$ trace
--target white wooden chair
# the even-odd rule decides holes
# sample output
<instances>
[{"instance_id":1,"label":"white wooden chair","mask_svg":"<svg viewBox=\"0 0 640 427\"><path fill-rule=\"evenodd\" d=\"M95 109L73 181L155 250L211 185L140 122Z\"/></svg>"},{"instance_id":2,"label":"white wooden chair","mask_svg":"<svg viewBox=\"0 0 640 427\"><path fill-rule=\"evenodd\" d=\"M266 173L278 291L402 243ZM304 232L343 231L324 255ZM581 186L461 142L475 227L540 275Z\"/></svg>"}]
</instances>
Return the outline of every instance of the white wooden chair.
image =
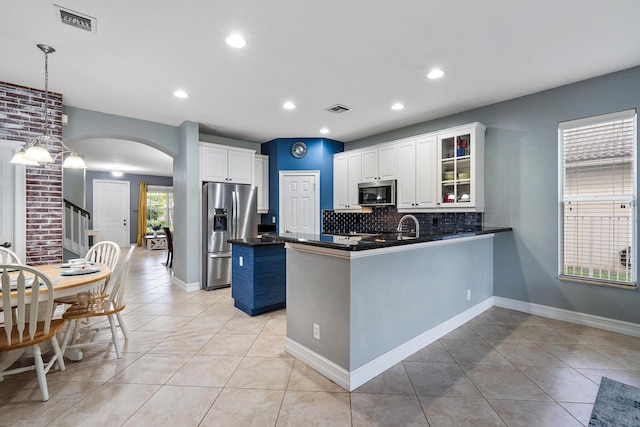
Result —
<instances>
[{"instance_id":1,"label":"white wooden chair","mask_svg":"<svg viewBox=\"0 0 640 427\"><path fill-rule=\"evenodd\" d=\"M114 272L119 260L121 249L117 243L110 241L101 241L90 248L85 257L87 261L102 263L106 264L112 272ZM73 304L87 299L88 298L94 298L106 295L106 290L109 284L109 279L107 279L102 288L83 292L79 294L65 297L57 298L55 303L62 304Z\"/></svg>"},{"instance_id":2,"label":"white wooden chair","mask_svg":"<svg viewBox=\"0 0 640 427\"><path fill-rule=\"evenodd\" d=\"M121 250L117 243L110 241L100 241L90 248L85 257L89 261L107 264L112 271L114 271L118 262Z\"/></svg>"},{"instance_id":3,"label":"white wooden chair","mask_svg":"<svg viewBox=\"0 0 640 427\"><path fill-rule=\"evenodd\" d=\"M70 322L64 336L62 347L63 354L67 348L79 348L83 346L110 342L106 341L95 341L98 332L105 328L78 325L78 320L104 316L109 320L113 343L117 354L117 358L121 358L121 352L117 332L117 325L122 330L125 340L129 337L121 313L125 307L124 296L132 255L136 246L131 246L123 263L110 281L109 288L106 295L100 298L90 298L78 301L70 306L61 317ZM92 335L90 341L77 343L82 330Z\"/></svg>"},{"instance_id":4,"label":"white wooden chair","mask_svg":"<svg viewBox=\"0 0 640 427\"><path fill-rule=\"evenodd\" d=\"M27 349L31 349L34 357L34 364L30 366L24 366L0 372L0 381L5 376L32 370L36 370L39 385L43 401L47 401L49 397L46 375L56 361L60 370L65 370L61 349L55 334L64 326L64 319L52 319L54 302L53 295L53 286L49 278L37 269L25 265L0 263L0 279L2 295L2 308L4 316L4 323L0 326L4 332L0 337L0 353L14 352L19 355ZM43 361L41 344L51 341L54 354L45 365Z\"/></svg>"},{"instance_id":5,"label":"white wooden chair","mask_svg":"<svg viewBox=\"0 0 640 427\"><path fill-rule=\"evenodd\" d=\"M12 251L7 248L3 247L0 247L0 264L22 264L22 263L18 255Z\"/></svg>"}]
</instances>

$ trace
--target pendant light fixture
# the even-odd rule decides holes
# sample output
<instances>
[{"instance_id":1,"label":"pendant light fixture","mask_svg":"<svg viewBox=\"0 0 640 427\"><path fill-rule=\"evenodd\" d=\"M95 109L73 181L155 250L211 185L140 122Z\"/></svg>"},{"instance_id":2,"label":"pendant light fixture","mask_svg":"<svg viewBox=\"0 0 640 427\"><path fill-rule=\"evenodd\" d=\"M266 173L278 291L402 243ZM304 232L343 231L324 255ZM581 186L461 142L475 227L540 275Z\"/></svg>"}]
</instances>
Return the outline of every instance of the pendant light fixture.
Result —
<instances>
[{"instance_id":1,"label":"pendant light fixture","mask_svg":"<svg viewBox=\"0 0 640 427\"><path fill-rule=\"evenodd\" d=\"M21 150L14 155L10 163L34 166L38 166L43 163L52 163L60 156L66 153L70 153L63 162L62 168L86 169L87 167L83 159L73 150L63 144L62 141L51 134L51 127L48 109L49 104L48 81L48 54L55 52L55 48L42 44L36 46L45 54L45 94L44 117L44 132L24 145ZM53 158L46 147L50 142L56 142L62 146L64 149Z\"/></svg>"}]
</instances>

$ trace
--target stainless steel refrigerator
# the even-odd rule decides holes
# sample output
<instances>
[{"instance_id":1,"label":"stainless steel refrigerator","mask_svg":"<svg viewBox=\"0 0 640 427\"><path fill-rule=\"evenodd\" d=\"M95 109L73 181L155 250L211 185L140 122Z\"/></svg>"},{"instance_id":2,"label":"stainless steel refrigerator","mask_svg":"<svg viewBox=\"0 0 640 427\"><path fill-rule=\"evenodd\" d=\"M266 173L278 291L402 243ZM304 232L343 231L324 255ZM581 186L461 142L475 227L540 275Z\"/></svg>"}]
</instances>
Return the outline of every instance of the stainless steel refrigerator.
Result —
<instances>
[{"instance_id":1,"label":"stainless steel refrigerator","mask_svg":"<svg viewBox=\"0 0 640 427\"><path fill-rule=\"evenodd\" d=\"M203 251L204 258L203 263L202 289L209 290L231 286L231 244L226 241L232 239L252 238L257 236L258 215L257 210L257 189L247 184L205 183L203 187L203 230L204 234Z\"/></svg>"}]
</instances>

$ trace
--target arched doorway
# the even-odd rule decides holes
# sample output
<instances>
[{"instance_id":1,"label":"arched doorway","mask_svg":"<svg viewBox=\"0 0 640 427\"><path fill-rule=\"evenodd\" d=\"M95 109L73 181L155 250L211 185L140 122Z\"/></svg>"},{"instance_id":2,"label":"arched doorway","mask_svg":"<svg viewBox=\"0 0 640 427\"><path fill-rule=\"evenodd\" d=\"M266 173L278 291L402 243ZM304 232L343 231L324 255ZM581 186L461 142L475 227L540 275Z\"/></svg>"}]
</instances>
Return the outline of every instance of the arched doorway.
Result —
<instances>
[{"instance_id":1,"label":"arched doorway","mask_svg":"<svg viewBox=\"0 0 640 427\"><path fill-rule=\"evenodd\" d=\"M64 143L69 147L77 151L79 155L83 156L88 167L87 171L82 171L67 169L63 171L63 193L65 202L70 202L89 212L91 216L89 223L91 229L99 232L101 240L112 240L125 247L137 241L138 231L138 207L140 181L152 186L173 187L173 158L155 145L148 141L141 142L120 137L94 137L87 138L78 137ZM65 238L71 233L65 232ZM143 236L147 230L142 230Z\"/></svg>"}]
</instances>

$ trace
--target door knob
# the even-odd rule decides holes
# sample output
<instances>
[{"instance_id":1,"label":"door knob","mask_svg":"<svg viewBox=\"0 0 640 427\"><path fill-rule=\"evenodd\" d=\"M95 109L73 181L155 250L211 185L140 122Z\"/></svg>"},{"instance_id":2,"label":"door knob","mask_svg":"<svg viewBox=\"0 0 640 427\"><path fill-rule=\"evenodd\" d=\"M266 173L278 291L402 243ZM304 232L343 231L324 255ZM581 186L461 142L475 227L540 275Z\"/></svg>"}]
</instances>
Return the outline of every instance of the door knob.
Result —
<instances>
[{"instance_id":1,"label":"door knob","mask_svg":"<svg viewBox=\"0 0 640 427\"><path fill-rule=\"evenodd\" d=\"M12 243L8 242L4 242L1 246L6 248L10 248L12 245Z\"/></svg>"}]
</instances>

